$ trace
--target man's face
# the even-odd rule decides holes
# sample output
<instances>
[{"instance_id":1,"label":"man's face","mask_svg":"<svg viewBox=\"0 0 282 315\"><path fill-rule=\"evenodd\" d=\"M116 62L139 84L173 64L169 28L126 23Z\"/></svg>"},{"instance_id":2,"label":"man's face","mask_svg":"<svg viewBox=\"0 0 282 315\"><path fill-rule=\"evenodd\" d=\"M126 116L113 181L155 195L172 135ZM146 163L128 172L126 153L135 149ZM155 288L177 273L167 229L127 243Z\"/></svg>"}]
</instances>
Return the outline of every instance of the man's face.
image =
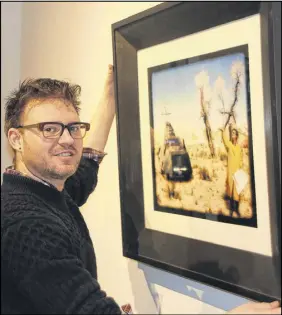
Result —
<instances>
[{"instance_id":1,"label":"man's face","mask_svg":"<svg viewBox=\"0 0 282 315\"><path fill-rule=\"evenodd\" d=\"M50 181L55 180L65 180L73 174L74 174L78 167L82 155L83 139L73 139L66 128L61 137L54 139L49 139L44 137L42 132L35 128L25 129L21 129L23 142L23 147L21 157L22 161L25 165L33 174ZM72 105L61 100L55 99L49 99L41 101L32 101L26 105L21 121L22 126L44 122L61 122L65 124L76 122L80 122L79 117ZM71 153L71 156L63 156L62 153Z\"/></svg>"}]
</instances>

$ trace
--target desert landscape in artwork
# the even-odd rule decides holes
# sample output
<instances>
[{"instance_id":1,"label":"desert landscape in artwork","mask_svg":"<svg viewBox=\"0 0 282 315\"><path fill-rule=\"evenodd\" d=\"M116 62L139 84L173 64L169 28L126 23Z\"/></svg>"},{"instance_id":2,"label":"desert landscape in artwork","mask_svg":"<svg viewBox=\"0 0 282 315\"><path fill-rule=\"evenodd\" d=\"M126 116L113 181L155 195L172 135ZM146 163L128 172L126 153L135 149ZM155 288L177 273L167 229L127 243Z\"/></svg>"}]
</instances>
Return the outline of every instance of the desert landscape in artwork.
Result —
<instances>
[{"instance_id":1,"label":"desert landscape in artwork","mask_svg":"<svg viewBox=\"0 0 282 315\"><path fill-rule=\"evenodd\" d=\"M255 215L254 211L253 180L251 163L250 140L251 131L250 106L247 93L247 67L245 55L241 53L231 53L226 55L202 60L196 62L152 72L151 85L152 94L151 115L152 119L153 171L155 200L159 209L166 208L193 212L208 213L229 217L250 219ZM227 174L231 174L234 179L234 185L232 189L237 189L239 198L234 197L238 202L238 211L230 211L230 199L227 192ZM248 178L240 189L239 182L232 160L233 148L237 153L241 171ZM234 129L238 130L235 145L233 142L232 133ZM227 140L223 141L223 134Z\"/></svg>"}]
</instances>

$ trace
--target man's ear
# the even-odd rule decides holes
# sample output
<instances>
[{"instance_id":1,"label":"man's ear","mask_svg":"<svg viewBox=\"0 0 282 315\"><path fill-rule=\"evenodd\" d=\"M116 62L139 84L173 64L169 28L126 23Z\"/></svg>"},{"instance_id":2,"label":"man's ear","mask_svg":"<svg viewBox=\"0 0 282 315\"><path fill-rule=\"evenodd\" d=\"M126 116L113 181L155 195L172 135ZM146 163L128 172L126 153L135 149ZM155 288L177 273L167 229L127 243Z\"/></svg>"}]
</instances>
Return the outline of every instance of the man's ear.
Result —
<instances>
[{"instance_id":1,"label":"man's ear","mask_svg":"<svg viewBox=\"0 0 282 315\"><path fill-rule=\"evenodd\" d=\"M22 136L19 130L15 128L10 128L8 132L8 140L11 146L15 151L19 151L21 152L23 148L22 141Z\"/></svg>"}]
</instances>

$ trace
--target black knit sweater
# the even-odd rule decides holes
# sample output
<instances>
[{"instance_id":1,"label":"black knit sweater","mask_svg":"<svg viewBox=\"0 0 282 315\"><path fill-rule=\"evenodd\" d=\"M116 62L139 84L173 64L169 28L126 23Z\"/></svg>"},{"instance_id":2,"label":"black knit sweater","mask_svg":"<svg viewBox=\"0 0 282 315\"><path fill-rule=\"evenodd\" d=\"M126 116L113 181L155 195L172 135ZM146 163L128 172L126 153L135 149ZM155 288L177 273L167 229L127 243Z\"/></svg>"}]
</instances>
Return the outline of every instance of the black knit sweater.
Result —
<instances>
[{"instance_id":1,"label":"black knit sweater","mask_svg":"<svg viewBox=\"0 0 282 315\"><path fill-rule=\"evenodd\" d=\"M97 279L95 254L88 230L78 207L85 203L89 195L95 188L97 180L98 165L93 161L82 158L79 168L75 174L67 180L65 188L62 192L26 177L4 173L1 191L1 314L121 314L120 309L113 299L108 297L100 288Z\"/></svg>"}]
</instances>

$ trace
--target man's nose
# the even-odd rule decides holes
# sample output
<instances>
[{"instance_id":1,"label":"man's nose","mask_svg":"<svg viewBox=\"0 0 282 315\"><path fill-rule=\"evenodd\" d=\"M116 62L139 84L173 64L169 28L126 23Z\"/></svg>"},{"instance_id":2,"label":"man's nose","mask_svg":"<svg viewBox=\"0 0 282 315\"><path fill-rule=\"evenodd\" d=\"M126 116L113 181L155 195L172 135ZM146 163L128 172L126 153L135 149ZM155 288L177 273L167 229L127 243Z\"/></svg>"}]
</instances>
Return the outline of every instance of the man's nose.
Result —
<instances>
[{"instance_id":1,"label":"man's nose","mask_svg":"<svg viewBox=\"0 0 282 315\"><path fill-rule=\"evenodd\" d=\"M69 130L66 127L63 132L63 133L59 139L58 143L61 144L66 144L70 145L74 143L74 140L70 134Z\"/></svg>"}]
</instances>

